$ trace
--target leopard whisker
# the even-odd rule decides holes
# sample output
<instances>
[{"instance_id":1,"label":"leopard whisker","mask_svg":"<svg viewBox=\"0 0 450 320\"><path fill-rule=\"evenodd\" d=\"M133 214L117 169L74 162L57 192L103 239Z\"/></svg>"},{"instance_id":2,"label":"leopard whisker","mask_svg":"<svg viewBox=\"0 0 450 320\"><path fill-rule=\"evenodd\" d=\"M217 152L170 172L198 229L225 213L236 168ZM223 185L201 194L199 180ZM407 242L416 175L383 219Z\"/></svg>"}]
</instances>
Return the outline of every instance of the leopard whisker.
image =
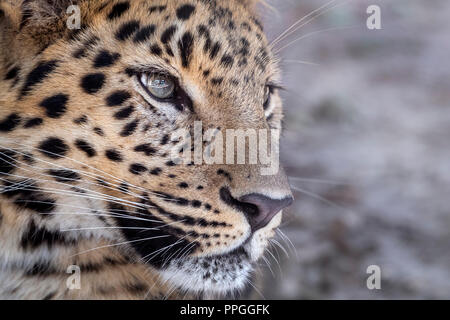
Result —
<instances>
[{"instance_id":1,"label":"leopard whisker","mask_svg":"<svg viewBox=\"0 0 450 320\"><path fill-rule=\"evenodd\" d=\"M45 170L51 170L54 168L35 167L24 162L13 158L2 153L2 157L6 157L12 161L6 161L8 164L22 170L36 174L40 176L53 177L52 175L36 171L36 169ZM88 176L91 178L92 176L89 175L80 170L79 170L58 165L52 163L52 165L62 169L63 170L68 170ZM103 186L99 183L94 183L90 181L84 181L84 183L93 185L98 186ZM24 155L25 156L26 154L17 150L13 149L8 149L18 154ZM34 170L25 169L24 168L16 165L15 163L18 163L26 167L29 167ZM50 163L37 157L34 157L34 159L46 163ZM72 179L67 178L66 180L73 182L78 180ZM66 184L70 187L72 185ZM43 181L48 181L47 179Z\"/></svg>"},{"instance_id":2,"label":"leopard whisker","mask_svg":"<svg viewBox=\"0 0 450 320\"><path fill-rule=\"evenodd\" d=\"M46 161L38 157L34 157L35 160L48 164L52 165L53 167L57 167L63 170L70 170L93 179L96 180L101 180L104 184L90 182L87 182L97 186L101 186L109 189L117 191L144 199L143 197L134 193L127 193L122 190L107 186L103 185L107 184L111 186L115 186L114 185L105 180L103 176L97 175L93 175L89 172L77 169L72 168L68 168L64 166L58 165L54 163ZM34 168L34 167L26 163L12 158L8 156L3 154L3 156L20 163L28 167ZM0 145L4 149L6 149L22 155L26 156L26 153ZM126 184L129 187L136 189L137 187L123 180L119 182ZM153 192L149 192L149 191L143 188L139 187L141 190L153 195L158 196L158 194ZM16 167L16 168L20 168L12 162L7 163ZM38 167L40 169L44 169L46 168ZM27 170L34 173L36 172ZM71 160L70 158L67 159ZM48 176L52 175L45 175Z\"/></svg>"},{"instance_id":3,"label":"leopard whisker","mask_svg":"<svg viewBox=\"0 0 450 320\"><path fill-rule=\"evenodd\" d=\"M118 201L113 198L97 197L92 196L75 192L66 191L58 189L48 188L41 188L29 187L25 188L21 187L20 190L29 191L38 191L44 193L54 194L67 196L68 195L75 197L80 198L95 200L100 200L105 201L109 203L121 204L121 205L125 204L124 201L127 202L126 205L132 208L138 209L149 208L153 208L152 206L144 205L137 203L140 206L137 206L128 201L121 199ZM8 180L1 178L0 177L0 181L8 181ZM137 212L137 214L141 215L145 215L145 214ZM33 201L26 200L25 202L31 202ZM4 193L4 191L0 192L0 193Z\"/></svg>"},{"instance_id":4,"label":"leopard whisker","mask_svg":"<svg viewBox=\"0 0 450 320\"><path fill-rule=\"evenodd\" d=\"M140 239L128 241L107 245L97 247L87 250L86 250L70 256L71 257L77 256L83 254L97 250L105 248L113 247L142 241L146 241L156 239L168 237L170 237L170 235L163 235L161 236L157 236Z\"/></svg>"},{"instance_id":5,"label":"leopard whisker","mask_svg":"<svg viewBox=\"0 0 450 320\"><path fill-rule=\"evenodd\" d=\"M13 189L28 191L40 191L44 193L58 194L58 192L48 190L39 188L39 189L33 187L29 187L25 188L21 186L23 183L17 183L18 187ZM53 202L34 200L19 200L14 201L17 203L29 203L50 204L54 204ZM58 206L71 207L79 210L80 209L93 210L90 208L76 206L72 206L64 204L58 204ZM103 216L119 217L126 216L131 216L122 214L116 212L115 214L110 214L110 212L106 212L109 214ZM143 219L139 219L142 220L152 222L156 222L160 223L160 221L155 220ZM1 190L0 194L6 190L6 193L10 191L7 187ZM39 213L42 215L50 215L56 213ZM100 199L108 202L114 202L105 199ZM105 212L107 211L95 210L97 212ZM146 216L145 214L136 212L140 215ZM90 197L83 197L85 198L94 199L96 198ZM0 181L5 181L5 179L0 178ZM127 212L129 211L120 210L123 212ZM72 213L76 215L81 213ZM75 195L79 196L78 194Z\"/></svg>"},{"instance_id":6,"label":"leopard whisker","mask_svg":"<svg viewBox=\"0 0 450 320\"><path fill-rule=\"evenodd\" d=\"M291 186L292 189L296 191L311 197L315 199L319 200L329 205L338 209L343 210L346 212L353 212L347 208L344 207L319 195L304 189L299 188L295 186Z\"/></svg>"},{"instance_id":7,"label":"leopard whisker","mask_svg":"<svg viewBox=\"0 0 450 320\"><path fill-rule=\"evenodd\" d=\"M277 233L285 242L288 246L289 248L290 246L292 251L295 255L297 260L299 259L298 252L295 246L288 236L279 228L277 228L275 229Z\"/></svg>"},{"instance_id":8,"label":"leopard whisker","mask_svg":"<svg viewBox=\"0 0 450 320\"><path fill-rule=\"evenodd\" d=\"M270 241L272 239L269 239L269 243L270 247L274 249L277 257L278 261L281 261L281 257L278 249L279 249L274 243Z\"/></svg>"},{"instance_id":9,"label":"leopard whisker","mask_svg":"<svg viewBox=\"0 0 450 320\"><path fill-rule=\"evenodd\" d=\"M280 274L282 274L282 269L280 264L278 260L272 252L271 251L269 246L267 249L266 247L266 252L268 252L270 256L271 256L278 266L279 270L280 270Z\"/></svg>"},{"instance_id":10,"label":"leopard whisker","mask_svg":"<svg viewBox=\"0 0 450 320\"><path fill-rule=\"evenodd\" d=\"M248 277L246 281L255 291L256 292L257 292L259 296L261 296L263 300L267 300L263 294L253 283Z\"/></svg>"},{"instance_id":11,"label":"leopard whisker","mask_svg":"<svg viewBox=\"0 0 450 320\"><path fill-rule=\"evenodd\" d=\"M289 180L297 181L301 182L312 183L324 184L337 185L354 185L348 182L331 180L326 179L322 179L308 178L298 177L288 176Z\"/></svg>"},{"instance_id":12,"label":"leopard whisker","mask_svg":"<svg viewBox=\"0 0 450 320\"><path fill-rule=\"evenodd\" d=\"M190 243L184 246L186 247L179 249L176 251L164 261L163 266L166 265L173 256L176 256L172 259L176 260L179 259L184 259L185 257L188 253L190 248L196 244L194 243L200 239L200 236L198 237Z\"/></svg>"},{"instance_id":13,"label":"leopard whisker","mask_svg":"<svg viewBox=\"0 0 450 320\"><path fill-rule=\"evenodd\" d=\"M149 263L152 259L162 251L163 252L167 251L168 250L172 247L176 245L182 241L187 235L185 235L179 239L174 243L165 247L159 249L141 258L140 260L145 261L145 263ZM145 259L149 258L148 259L148 260Z\"/></svg>"},{"instance_id":14,"label":"leopard whisker","mask_svg":"<svg viewBox=\"0 0 450 320\"><path fill-rule=\"evenodd\" d=\"M166 250L165 252L161 254L161 257L165 259L163 261L163 265L164 267L165 263L169 261L172 255L173 257L174 253L170 254L170 256L166 256L169 252L169 250ZM181 248L182 251L186 246L188 246L193 243L191 243L187 244L184 248ZM189 236L187 235L185 235L184 238L185 239ZM175 251L175 253L181 250L179 249Z\"/></svg>"},{"instance_id":15,"label":"leopard whisker","mask_svg":"<svg viewBox=\"0 0 450 320\"><path fill-rule=\"evenodd\" d=\"M56 154L47 150L43 150L41 149L28 144L20 144L14 141L10 142L20 146L21 147L26 146L38 151L42 152L46 154L54 156L60 158L69 160L92 169L94 170L105 174L120 182L125 182L125 181L101 170L91 166L90 165L74 159L69 157ZM40 161L57 167L64 168L63 166L50 162L41 159L37 157L35 159L39 160ZM1 148L6 149L17 152L17 150L6 147L7 146L0 145ZM135 188L139 188L141 187L137 187Z\"/></svg>"},{"instance_id":16,"label":"leopard whisker","mask_svg":"<svg viewBox=\"0 0 450 320\"><path fill-rule=\"evenodd\" d=\"M155 208L147 204L140 203L116 197L93 191L89 189L77 187L81 190L86 192L85 194L81 194L78 192L59 189L49 188L43 188L31 186L35 188L27 191L40 191L48 193L58 194L63 195L70 195L75 197L84 198L95 200L101 200L106 201L112 203L121 204L125 204L130 207L138 209L149 208ZM33 179L41 182L49 182L64 186L73 187L72 185L61 182L56 182L51 180L41 179ZM19 178L31 179L29 177L12 174L5 174L3 175ZM87 194L87 191L94 194L101 195L96 197L92 195ZM0 180L6 182L11 182L7 180L0 178ZM144 214L137 212L137 214L144 215Z\"/></svg>"},{"instance_id":17,"label":"leopard whisker","mask_svg":"<svg viewBox=\"0 0 450 320\"><path fill-rule=\"evenodd\" d=\"M142 227L92 227L80 228L70 229L60 230L61 232L78 231L90 230L111 229L126 229L147 231L150 230L156 230L154 231L161 230L161 229L181 222L177 221L175 222L168 223L157 227L150 228ZM146 221L151 222L160 222L158 221L150 220L146 219L138 218L138 220ZM123 217L126 219L129 217L125 216ZM131 218L134 216L128 216Z\"/></svg>"},{"instance_id":18,"label":"leopard whisker","mask_svg":"<svg viewBox=\"0 0 450 320\"><path fill-rule=\"evenodd\" d=\"M289 36L294 32L298 30L297 26L307 19L317 14L322 10L327 10L327 7L330 7L333 3L337 1L338 0L331 0L320 7L310 12L298 20L290 26L278 36L273 40L270 42L269 46L273 48L276 45L283 40Z\"/></svg>"},{"instance_id":19,"label":"leopard whisker","mask_svg":"<svg viewBox=\"0 0 450 320\"><path fill-rule=\"evenodd\" d=\"M272 238L268 240L270 241L276 245L277 247L281 249L288 259L289 258L290 258L288 251L284 248L280 242L275 239Z\"/></svg>"},{"instance_id":20,"label":"leopard whisker","mask_svg":"<svg viewBox=\"0 0 450 320\"><path fill-rule=\"evenodd\" d=\"M261 257L264 262L265 262L273 277L275 277L275 275L270 265L270 263L267 258L264 255Z\"/></svg>"},{"instance_id":21,"label":"leopard whisker","mask_svg":"<svg viewBox=\"0 0 450 320\"><path fill-rule=\"evenodd\" d=\"M186 246L186 247L187 248L183 249L182 254L175 258L176 259L185 259L189 253L188 252L190 248L190 246ZM201 238L199 237L195 239L191 244L191 245L195 245L193 244Z\"/></svg>"},{"instance_id":22,"label":"leopard whisker","mask_svg":"<svg viewBox=\"0 0 450 320\"><path fill-rule=\"evenodd\" d=\"M127 183L128 186L142 191L148 192L149 191L141 187L136 186L122 179L115 177L115 176L94 167L90 165L66 156L63 156L55 154L46 150L43 150L39 148L32 146L28 144L20 144L13 141L11 142L18 145L20 145L22 148L24 145L38 151L48 154L56 156L59 158L67 159L68 160L76 163L91 169L95 171L100 173L105 174L114 180L120 183ZM51 162L46 161L36 157L35 159L53 166L64 168L64 167ZM11 150L12 151L17 152L16 150L0 145L0 147ZM104 178L106 177L104 176L99 176Z\"/></svg>"},{"instance_id":23,"label":"leopard whisker","mask_svg":"<svg viewBox=\"0 0 450 320\"><path fill-rule=\"evenodd\" d=\"M321 64L307 61L299 60L295 60L283 59L282 62L285 63L294 63L307 65L314 66L321 66Z\"/></svg>"},{"instance_id":24,"label":"leopard whisker","mask_svg":"<svg viewBox=\"0 0 450 320\"><path fill-rule=\"evenodd\" d=\"M178 253L178 252L182 252L185 248L189 246L191 243L188 244L184 246L185 247L180 248L173 253L169 256L165 258L164 259L162 265L164 268L169 261L170 261L171 257ZM163 254L162 255L163 258L166 252Z\"/></svg>"},{"instance_id":25,"label":"leopard whisker","mask_svg":"<svg viewBox=\"0 0 450 320\"><path fill-rule=\"evenodd\" d=\"M152 230L159 230L159 228L153 228L135 227L88 227L84 228L78 228L68 229L58 230L61 232L83 231L91 230L95 230L114 229L118 229L137 230L145 230L143 231Z\"/></svg>"},{"instance_id":26,"label":"leopard whisker","mask_svg":"<svg viewBox=\"0 0 450 320\"><path fill-rule=\"evenodd\" d=\"M53 177L53 176L48 174L37 172L31 170L25 169L16 165L15 162L19 163L31 168L35 169L34 167L29 165L24 162L15 159L11 157L4 154L2 154L2 157L6 157L12 161L7 161L3 158L2 160L8 164L16 168L36 174L40 176L45 176L54 178ZM55 183L61 184L66 186L73 187L73 185L66 183L57 181L42 179L39 180L41 181ZM63 169L68 170L76 171L76 170L60 166L57 166ZM10 149L16 153L26 155L16 150ZM46 168L38 167L38 169L44 169ZM96 185L100 186L101 185L97 183L93 184ZM26 177L26 178L31 179L30 177ZM90 190L88 191L95 192L91 190ZM73 181L77 181L75 180L70 180ZM46 169L49 170L50 168ZM83 189L86 190L88 189Z\"/></svg>"},{"instance_id":27,"label":"leopard whisker","mask_svg":"<svg viewBox=\"0 0 450 320\"><path fill-rule=\"evenodd\" d=\"M315 15L310 16L310 18L302 23L302 24L296 26L294 30L292 30L281 39L275 44L276 45L280 44L281 42L289 37L302 28L306 26L321 16L322 16L331 11L341 6L345 5L349 2L354 1L352 0L347 0L340 3L334 4L334 5L330 7L324 8L322 12L316 12ZM274 51L276 52L280 52L281 50L279 49ZM273 44L272 48L275 49L274 45Z\"/></svg>"},{"instance_id":28,"label":"leopard whisker","mask_svg":"<svg viewBox=\"0 0 450 320\"><path fill-rule=\"evenodd\" d=\"M342 30L346 30L355 28L360 27L355 25L356 26L346 26L329 28L311 32L299 37L285 45L280 48L277 48L277 49L273 51L277 54L278 54L282 51L295 43L299 41L317 34L323 33L331 31Z\"/></svg>"},{"instance_id":29,"label":"leopard whisker","mask_svg":"<svg viewBox=\"0 0 450 320\"><path fill-rule=\"evenodd\" d=\"M61 216L67 215L71 215L90 216L97 216L108 217L126 219L130 220L134 220L150 222L156 222L160 223L159 221L151 220L137 217L133 216L121 215L103 214L89 213L80 213L64 212L60 212L58 213L41 213L41 215L47 215L54 216L63 215Z\"/></svg>"}]
</instances>

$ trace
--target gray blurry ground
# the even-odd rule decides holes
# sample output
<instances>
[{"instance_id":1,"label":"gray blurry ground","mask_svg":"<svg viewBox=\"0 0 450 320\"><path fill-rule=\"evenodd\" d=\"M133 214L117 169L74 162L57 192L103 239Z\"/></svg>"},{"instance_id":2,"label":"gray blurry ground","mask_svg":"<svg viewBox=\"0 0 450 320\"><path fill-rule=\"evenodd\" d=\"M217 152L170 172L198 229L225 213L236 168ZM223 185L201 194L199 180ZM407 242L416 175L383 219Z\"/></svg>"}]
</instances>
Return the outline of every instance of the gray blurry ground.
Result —
<instances>
[{"instance_id":1,"label":"gray blurry ground","mask_svg":"<svg viewBox=\"0 0 450 320\"><path fill-rule=\"evenodd\" d=\"M283 257L280 250L280 267L272 260L273 277L268 270L261 291L265 298L285 299L323 299L450 298L450 61L450 0L354 0L327 13L295 33L291 40L314 31L336 27L355 26L354 28L315 33L282 51L285 91L286 119L282 157L289 176L325 180L321 183L299 179L290 181L297 188L295 204L286 214L283 230L295 244L297 255L291 253L290 259ZM324 4L327 0L271 0L278 13L265 16L266 29L272 39L297 19ZM371 4L379 4L382 10L382 30L370 31L365 27L366 9ZM373 264L382 267L382 289L371 291L366 288L366 267ZM309 61L320 65L304 64L300 61Z\"/></svg>"}]
</instances>

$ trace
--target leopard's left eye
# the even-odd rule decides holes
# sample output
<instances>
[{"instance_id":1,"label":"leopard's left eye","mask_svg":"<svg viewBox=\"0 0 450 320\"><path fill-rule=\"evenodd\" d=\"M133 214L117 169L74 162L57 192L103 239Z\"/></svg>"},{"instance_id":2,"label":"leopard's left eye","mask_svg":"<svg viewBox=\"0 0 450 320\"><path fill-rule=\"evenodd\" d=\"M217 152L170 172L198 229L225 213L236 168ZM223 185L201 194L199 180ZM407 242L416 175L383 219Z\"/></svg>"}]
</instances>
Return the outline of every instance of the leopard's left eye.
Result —
<instances>
[{"instance_id":1,"label":"leopard's left eye","mask_svg":"<svg viewBox=\"0 0 450 320\"><path fill-rule=\"evenodd\" d=\"M173 78L167 75L155 73L149 74L142 74L140 80L142 84L154 98L161 99L169 99L174 97L175 93L176 84Z\"/></svg>"},{"instance_id":2,"label":"leopard's left eye","mask_svg":"<svg viewBox=\"0 0 450 320\"><path fill-rule=\"evenodd\" d=\"M265 86L264 101L264 110L265 108L266 110L270 103L271 93L272 95L273 89L269 86L271 85L267 85Z\"/></svg>"}]
</instances>

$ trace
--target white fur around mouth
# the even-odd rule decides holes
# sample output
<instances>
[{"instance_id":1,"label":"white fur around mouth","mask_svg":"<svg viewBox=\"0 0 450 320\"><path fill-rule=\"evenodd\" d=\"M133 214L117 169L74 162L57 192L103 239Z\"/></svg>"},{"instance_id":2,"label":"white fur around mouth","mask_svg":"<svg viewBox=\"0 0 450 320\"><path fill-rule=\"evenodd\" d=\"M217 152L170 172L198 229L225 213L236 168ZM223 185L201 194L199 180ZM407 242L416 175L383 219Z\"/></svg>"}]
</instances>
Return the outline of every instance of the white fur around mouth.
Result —
<instances>
[{"instance_id":1,"label":"white fur around mouth","mask_svg":"<svg viewBox=\"0 0 450 320\"><path fill-rule=\"evenodd\" d=\"M168 283L178 288L183 293L187 293L223 296L229 294L237 293L243 290L249 282L251 274L253 270L253 263L259 260L263 254L267 246L268 239L274 235L273 229L280 224L282 213L280 212L269 224L268 226L255 232L252 236L239 247L226 254L199 258L196 257L172 260L161 272L162 279Z\"/></svg>"},{"instance_id":2,"label":"white fur around mouth","mask_svg":"<svg viewBox=\"0 0 450 320\"><path fill-rule=\"evenodd\" d=\"M183 292L188 292L196 294L214 294L223 295L236 292L243 290L248 282L252 268L252 264L244 250L239 250L225 255L199 258L194 258L180 259L172 261L161 273L163 280L177 287Z\"/></svg>"}]
</instances>

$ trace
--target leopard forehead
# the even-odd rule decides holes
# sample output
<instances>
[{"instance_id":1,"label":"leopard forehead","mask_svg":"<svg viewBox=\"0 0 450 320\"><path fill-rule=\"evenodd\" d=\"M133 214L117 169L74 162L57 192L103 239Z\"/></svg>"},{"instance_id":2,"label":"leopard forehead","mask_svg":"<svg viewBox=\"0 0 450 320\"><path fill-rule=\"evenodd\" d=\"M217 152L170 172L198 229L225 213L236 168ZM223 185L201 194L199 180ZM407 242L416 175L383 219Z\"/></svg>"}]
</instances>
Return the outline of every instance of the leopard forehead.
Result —
<instances>
[{"instance_id":1,"label":"leopard forehead","mask_svg":"<svg viewBox=\"0 0 450 320\"><path fill-rule=\"evenodd\" d=\"M124 1L98 0L94 1L79 1L80 25L70 31L63 23L71 17L63 14L63 18L52 26L67 38L75 42L84 41L85 48L80 48L75 58L83 58L83 53L101 45L110 47L122 52L122 59L134 65L145 65L149 63L149 56L157 57L156 61L166 67L176 68L184 76L190 73L192 78L204 77L212 87L216 86L236 88L238 81L244 86L251 88L265 82L268 77L277 77L277 67L263 32L263 27L245 0L212 1L206 0L176 1L152 1L144 0ZM33 38L38 38L39 45L45 47L55 43L53 36L40 32ZM21 27L33 35L40 22L24 20ZM60 50L67 49L63 44ZM98 62L98 67L103 62Z\"/></svg>"},{"instance_id":2,"label":"leopard forehead","mask_svg":"<svg viewBox=\"0 0 450 320\"><path fill-rule=\"evenodd\" d=\"M80 24L78 29L69 29L66 25L71 17L62 11L63 18L50 25L40 26L42 18L26 19L20 24L27 42L33 42L27 50L35 51L39 61L30 62L28 57L14 57L10 69L20 74L22 66L32 63L35 68L19 91L20 100L27 96L49 75L59 72L81 75L80 69L96 71L79 80L70 76L60 80L61 85L73 85L72 81L83 81L82 90L94 94L105 94L104 87L121 89L125 81L122 75L131 75L153 68L168 72L178 78L190 96L196 98L197 112L208 118L214 118L219 113L231 114L228 127L235 125L236 115L252 112L262 117L260 105L267 82L278 82L279 74L277 64L264 35L262 26L249 5L252 1L235 0L223 1L148 1L144 0L126 1L79 1ZM42 91L32 92L36 96L45 94L45 86ZM84 101L95 100L91 97L83 97ZM77 90L73 87L73 92L78 100ZM41 30L52 29L47 35ZM251 126L251 119L244 117L243 120L249 120ZM240 123L245 127L248 123Z\"/></svg>"}]
</instances>

